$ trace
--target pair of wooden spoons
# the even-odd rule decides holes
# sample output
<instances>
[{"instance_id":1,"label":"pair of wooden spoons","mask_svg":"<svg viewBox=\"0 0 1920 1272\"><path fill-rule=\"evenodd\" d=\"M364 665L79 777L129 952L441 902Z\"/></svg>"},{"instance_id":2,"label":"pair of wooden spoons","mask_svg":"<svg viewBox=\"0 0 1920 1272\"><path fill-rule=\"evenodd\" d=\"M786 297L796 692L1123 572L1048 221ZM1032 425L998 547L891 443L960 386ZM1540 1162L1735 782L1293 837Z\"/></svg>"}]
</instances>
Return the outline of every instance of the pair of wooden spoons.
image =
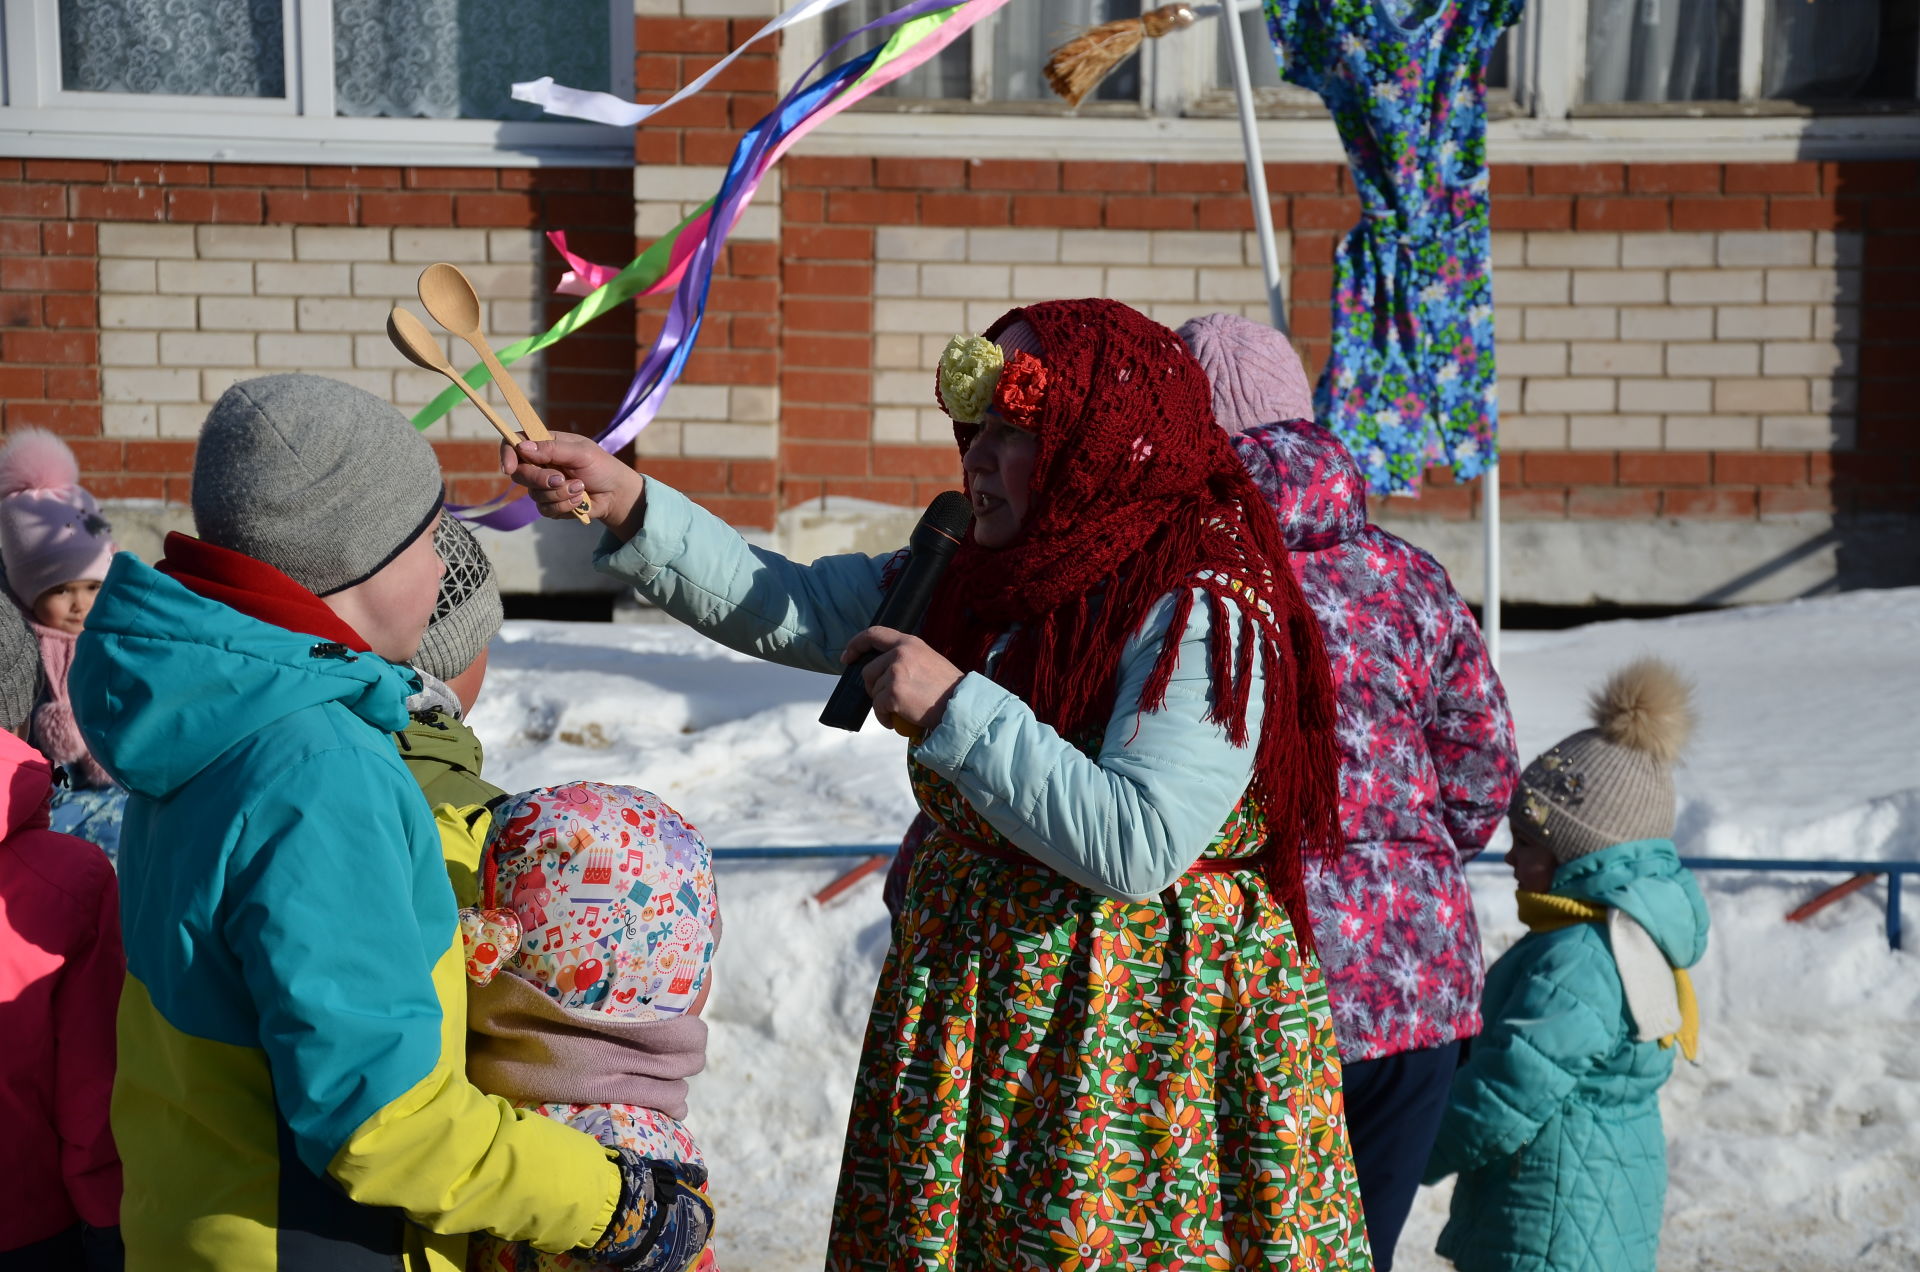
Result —
<instances>
[{"instance_id":1,"label":"pair of wooden spoons","mask_svg":"<svg viewBox=\"0 0 1920 1272\"><path fill-rule=\"evenodd\" d=\"M525 440L544 440L552 436L522 391L498 360L482 331L480 302L474 286L458 267L444 262L427 266L418 279L418 294L427 313L449 333L467 342L480 357L522 429L518 432L507 425L446 358L427 326L410 312L396 306L390 313L387 328L390 340L402 355L418 366L445 376L470 399L510 446ZM572 512L581 523L591 522L589 502L583 498Z\"/></svg>"}]
</instances>

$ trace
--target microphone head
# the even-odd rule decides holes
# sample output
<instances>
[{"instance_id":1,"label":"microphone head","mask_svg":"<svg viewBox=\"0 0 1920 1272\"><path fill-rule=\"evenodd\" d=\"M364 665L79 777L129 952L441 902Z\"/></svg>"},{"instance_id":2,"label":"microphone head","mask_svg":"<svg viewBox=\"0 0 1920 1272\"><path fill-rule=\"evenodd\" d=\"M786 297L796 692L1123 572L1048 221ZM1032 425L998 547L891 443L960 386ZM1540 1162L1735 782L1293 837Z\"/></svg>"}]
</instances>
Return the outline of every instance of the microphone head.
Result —
<instances>
[{"instance_id":1,"label":"microphone head","mask_svg":"<svg viewBox=\"0 0 1920 1272\"><path fill-rule=\"evenodd\" d=\"M956 491L945 491L936 496L930 503L919 523L921 527L933 530L957 543L963 539L972 518L970 502L963 493Z\"/></svg>"}]
</instances>

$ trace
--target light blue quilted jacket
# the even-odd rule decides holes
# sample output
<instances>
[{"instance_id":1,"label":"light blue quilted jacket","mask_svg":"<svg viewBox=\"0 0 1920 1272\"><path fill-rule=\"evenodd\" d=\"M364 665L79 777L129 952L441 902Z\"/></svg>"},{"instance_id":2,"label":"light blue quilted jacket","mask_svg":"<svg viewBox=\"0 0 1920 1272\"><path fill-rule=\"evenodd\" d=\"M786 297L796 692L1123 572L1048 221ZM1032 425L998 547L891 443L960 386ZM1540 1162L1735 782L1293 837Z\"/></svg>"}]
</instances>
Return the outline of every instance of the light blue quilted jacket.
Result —
<instances>
[{"instance_id":1,"label":"light blue quilted jacket","mask_svg":"<svg viewBox=\"0 0 1920 1272\"><path fill-rule=\"evenodd\" d=\"M1654 1272L1668 1174L1658 1092L1672 1072L1676 1051L1637 1040L1604 924L1578 923L1525 936L1489 969L1483 1001L1484 1028L1457 1072L1425 1182L1458 1173L1449 1220L1436 1249L1462 1272ZM1552 894L1621 909L1641 924L1673 966L1691 967L1705 951L1709 918L1699 888L1666 839L1621 843L1559 868Z\"/></svg>"},{"instance_id":2,"label":"light blue quilted jacket","mask_svg":"<svg viewBox=\"0 0 1920 1272\"><path fill-rule=\"evenodd\" d=\"M1211 704L1208 647L1210 606L1196 604L1185 628L1163 708L1142 714L1137 706L1173 618L1173 596L1156 605L1122 651L1112 717L1097 755L1089 756L1035 717L1025 703L984 674L968 673L949 698L941 722L911 749L914 758L955 783L970 805L1015 845L1067 877L1106 895L1135 900L1151 898L1180 878L1211 841L1249 784L1253 746L1232 746L1224 727L1207 719ZM785 665L838 675L840 650L868 623L883 594L882 575L890 556L836 555L803 565L747 544L737 532L675 490L649 477L644 525L627 543L605 534L594 556L598 569L624 580L674 618L737 651ZM1262 698L1260 663L1254 660L1249 735L1257 736Z\"/></svg>"}]
</instances>

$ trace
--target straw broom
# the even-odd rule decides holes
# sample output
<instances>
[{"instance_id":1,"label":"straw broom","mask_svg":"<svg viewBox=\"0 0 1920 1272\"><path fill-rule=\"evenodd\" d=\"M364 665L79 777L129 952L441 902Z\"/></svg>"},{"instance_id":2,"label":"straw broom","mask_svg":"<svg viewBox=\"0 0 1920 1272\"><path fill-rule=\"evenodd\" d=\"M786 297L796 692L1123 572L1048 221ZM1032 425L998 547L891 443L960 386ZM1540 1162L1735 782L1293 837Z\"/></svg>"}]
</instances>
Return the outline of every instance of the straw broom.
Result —
<instances>
[{"instance_id":1,"label":"straw broom","mask_svg":"<svg viewBox=\"0 0 1920 1272\"><path fill-rule=\"evenodd\" d=\"M1113 70L1135 52L1146 38L1156 39L1194 24L1197 14L1187 3L1170 3L1136 17L1111 21L1091 28L1054 50L1043 71L1050 88L1071 106L1076 108Z\"/></svg>"}]
</instances>

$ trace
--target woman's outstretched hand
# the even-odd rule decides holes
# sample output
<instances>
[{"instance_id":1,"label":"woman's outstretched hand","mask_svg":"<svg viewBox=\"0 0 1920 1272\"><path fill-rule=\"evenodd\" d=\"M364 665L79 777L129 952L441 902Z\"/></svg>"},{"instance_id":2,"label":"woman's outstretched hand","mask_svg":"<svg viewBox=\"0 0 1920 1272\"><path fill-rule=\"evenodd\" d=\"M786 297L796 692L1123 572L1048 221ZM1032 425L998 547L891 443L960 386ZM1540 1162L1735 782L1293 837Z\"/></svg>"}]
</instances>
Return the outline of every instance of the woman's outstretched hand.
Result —
<instances>
[{"instance_id":1,"label":"woman's outstretched hand","mask_svg":"<svg viewBox=\"0 0 1920 1272\"><path fill-rule=\"evenodd\" d=\"M872 651L879 655L863 669L863 679L878 719L885 726L907 734L928 732L939 723L947 700L964 675L961 671L919 637L876 625L857 634L841 654L845 665Z\"/></svg>"},{"instance_id":2,"label":"woman's outstretched hand","mask_svg":"<svg viewBox=\"0 0 1920 1272\"><path fill-rule=\"evenodd\" d=\"M528 489L544 518L569 519L583 494L590 502L591 514L619 539L628 539L639 530L644 514L645 478L587 437L557 432L549 439L502 447L502 471L516 483Z\"/></svg>"}]
</instances>

